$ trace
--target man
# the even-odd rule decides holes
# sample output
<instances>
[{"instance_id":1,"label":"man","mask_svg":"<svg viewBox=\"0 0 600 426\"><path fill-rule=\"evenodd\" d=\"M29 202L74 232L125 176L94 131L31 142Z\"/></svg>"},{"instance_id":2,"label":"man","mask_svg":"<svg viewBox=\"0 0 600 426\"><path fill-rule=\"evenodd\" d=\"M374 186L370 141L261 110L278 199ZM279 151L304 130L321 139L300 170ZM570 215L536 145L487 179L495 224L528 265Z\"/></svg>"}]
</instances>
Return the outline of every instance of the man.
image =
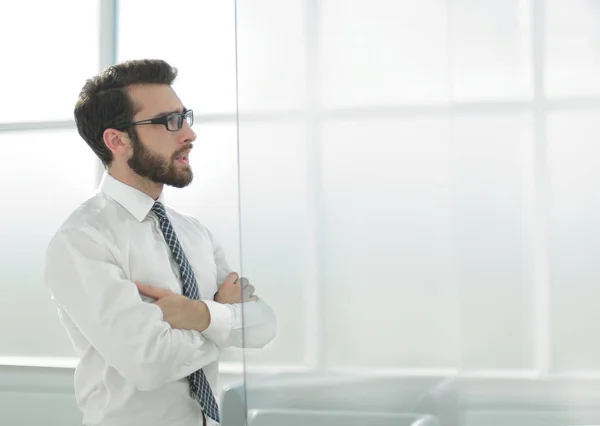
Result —
<instances>
[{"instance_id":1,"label":"man","mask_svg":"<svg viewBox=\"0 0 600 426\"><path fill-rule=\"evenodd\" d=\"M192 129L194 113L186 108L171 87L178 71L161 60L136 60L114 65L87 81L81 92L74 111L78 132L107 168L98 191L73 212L51 240L47 253L45 281L80 360L75 373L75 391L85 425L120 426L191 426L219 424L220 416L216 400L219 350L228 346L261 348L275 337L276 323L272 309L254 294L254 287L229 269L222 249L209 230L195 219L164 206L163 186L168 185L183 188L193 179L189 158L196 136Z\"/></svg>"}]
</instances>

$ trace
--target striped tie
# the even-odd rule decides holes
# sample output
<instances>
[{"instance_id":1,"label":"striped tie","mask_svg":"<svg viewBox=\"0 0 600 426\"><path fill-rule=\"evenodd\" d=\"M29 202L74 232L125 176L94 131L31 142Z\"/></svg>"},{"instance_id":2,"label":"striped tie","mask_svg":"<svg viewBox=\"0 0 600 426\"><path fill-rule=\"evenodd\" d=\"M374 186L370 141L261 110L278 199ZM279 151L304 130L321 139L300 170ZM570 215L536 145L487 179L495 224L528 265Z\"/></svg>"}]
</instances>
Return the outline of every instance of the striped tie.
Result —
<instances>
[{"instance_id":1,"label":"striped tie","mask_svg":"<svg viewBox=\"0 0 600 426\"><path fill-rule=\"evenodd\" d=\"M182 284L182 291L183 295L194 300L199 300L199 295L197 283L194 274L182 248L179 242L175 232L167 216L165 208L160 202L156 202L152 208L152 210L159 219L160 227L166 241L180 269ZM200 405L206 415L217 422L220 422L218 406L208 381L202 369L199 369L188 377L189 378L191 395Z\"/></svg>"}]
</instances>

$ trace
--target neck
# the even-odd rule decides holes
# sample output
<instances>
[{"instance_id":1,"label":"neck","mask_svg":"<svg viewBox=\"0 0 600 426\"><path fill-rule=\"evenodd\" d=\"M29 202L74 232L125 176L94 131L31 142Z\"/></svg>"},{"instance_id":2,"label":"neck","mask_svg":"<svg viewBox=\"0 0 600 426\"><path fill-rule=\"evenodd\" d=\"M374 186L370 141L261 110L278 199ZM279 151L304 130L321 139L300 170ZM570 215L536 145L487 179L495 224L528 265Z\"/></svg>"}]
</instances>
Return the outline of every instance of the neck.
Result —
<instances>
[{"instance_id":1,"label":"neck","mask_svg":"<svg viewBox=\"0 0 600 426\"><path fill-rule=\"evenodd\" d=\"M125 184L137 189L151 197L153 200L157 200L161 194L164 186L162 183L158 183L144 177L138 175L130 169L123 169L113 166L108 168L107 172L114 178Z\"/></svg>"}]
</instances>

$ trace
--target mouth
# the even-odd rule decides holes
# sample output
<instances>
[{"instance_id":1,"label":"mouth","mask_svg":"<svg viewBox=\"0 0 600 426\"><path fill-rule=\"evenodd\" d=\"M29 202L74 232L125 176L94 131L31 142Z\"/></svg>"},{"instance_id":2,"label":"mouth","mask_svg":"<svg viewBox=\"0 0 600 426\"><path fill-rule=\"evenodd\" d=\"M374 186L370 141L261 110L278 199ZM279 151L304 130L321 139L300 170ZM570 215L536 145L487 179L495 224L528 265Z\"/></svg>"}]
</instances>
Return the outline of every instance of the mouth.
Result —
<instances>
[{"instance_id":1,"label":"mouth","mask_svg":"<svg viewBox=\"0 0 600 426\"><path fill-rule=\"evenodd\" d=\"M175 162L185 165L189 165L189 159L188 157L190 150L186 150L179 155L175 157Z\"/></svg>"},{"instance_id":2,"label":"mouth","mask_svg":"<svg viewBox=\"0 0 600 426\"><path fill-rule=\"evenodd\" d=\"M175 158L175 161L178 163L185 165L189 165L189 160L187 155L182 155L184 156L179 156Z\"/></svg>"}]
</instances>

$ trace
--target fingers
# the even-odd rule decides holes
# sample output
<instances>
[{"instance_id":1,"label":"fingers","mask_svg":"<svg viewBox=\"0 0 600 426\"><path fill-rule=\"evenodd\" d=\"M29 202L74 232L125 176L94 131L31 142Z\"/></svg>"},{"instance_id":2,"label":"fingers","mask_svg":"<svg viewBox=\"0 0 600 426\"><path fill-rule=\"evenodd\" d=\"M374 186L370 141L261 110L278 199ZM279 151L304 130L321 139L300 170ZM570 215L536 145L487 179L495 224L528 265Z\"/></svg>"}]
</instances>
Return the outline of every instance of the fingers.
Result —
<instances>
[{"instance_id":1,"label":"fingers","mask_svg":"<svg viewBox=\"0 0 600 426\"><path fill-rule=\"evenodd\" d=\"M135 283L140 293L144 295L155 299L159 299L168 295L172 293L171 291L150 286L139 283Z\"/></svg>"},{"instance_id":2,"label":"fingers","mask_svg":"<svg viewBox=\"0 0 600 426\"><path fill-rule=\"evenodd\" d=\"M244 277L242 277L239 281L242 291L242 297L244 301L250 300L253 295L255 290L254 286L250 284L248 279Z\"/></svg>"},{"instance_id":3,"label":"fingers","mask_svg":"<svg viewBox=\"0 0 600 426\"><path fill-rule=\"evenodd\" d=\"M225 279L222 285L227 285L225 284L231 285L235 284L238 281L239 277L238 273L234 272L231 272Z\"/></svg>"},{"instance_id":4,"label":"fingers","mask_svg":"<svg viewBox=\"0 0 600 426\"><path fill-rule=\"evenodd\" d=\"M255 290L254 286L250 285L249 285L243 289L242 297L244 301L250 300L253 295Z\"/></svg>"}]
</instances>

